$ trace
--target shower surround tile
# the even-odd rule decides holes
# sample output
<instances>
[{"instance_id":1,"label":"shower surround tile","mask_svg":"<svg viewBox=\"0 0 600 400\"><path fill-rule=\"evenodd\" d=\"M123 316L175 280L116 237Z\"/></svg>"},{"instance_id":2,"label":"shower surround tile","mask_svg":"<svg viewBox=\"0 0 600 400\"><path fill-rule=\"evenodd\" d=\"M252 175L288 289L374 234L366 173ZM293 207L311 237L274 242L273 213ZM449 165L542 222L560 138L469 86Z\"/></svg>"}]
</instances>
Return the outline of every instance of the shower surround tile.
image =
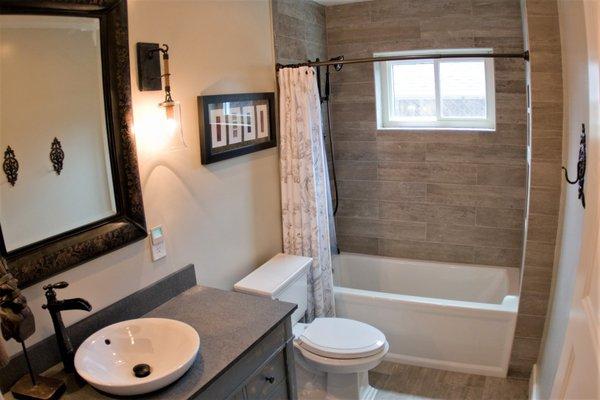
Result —
<instances>
[{"instance_id":1,"label":"shower surround tile","mask_svg":"<svg viewBox=\"0 0 600 400\"><path fill-rule=\"evenodd\" d=\"M376 130L373 64L344 65L343 73L332 73L332 137L343 157L335 162L339 178L340 216L349 234L338 232L339 247L346 251L406 258L517 267L521 264L522 247L489 247L476 242L475 233L480 227L522 231L518 218L525 210L525 148L527 141L525 65L518 59L496 59L494 63L496 82L497 127L495 132ZM520 0L380 0L326 7L309 0L273 0L274 29L277 63L294 63L343 55L347 58L371 57L375 52L444 48L492 48L497 52L521 52L523 45ZM556 2L545 0L525 0L529 33L532 105L531 213L516 337L520 344L514 346L509 371L510 375L527 378L535 360L533 348L541 337L548 303L561 184L560 160L563 120L560 35ZM457 398L527 398L526 381L489 378L482 393L461 392ZM407 223L425 224L425 228L419 227L419 239L381 238L381 229L361 229L360 224L380 220L388 223L385 236L392 235L394 227ZM427 239L450 229L459 225L474 242L467 245L432 242ZM415 398L387 390L377 398ZM529 351L523 345L522 338L531 339ZM359 145L357 150L341 141ZM377 380L385 383L387 374ZM352 154L365 160L350 159Z\"/></svg>"},{"instance_id":2,"label":"shower surround tile","mask_svg":"<svg viewBox=\"0 0 600 400\"><path fill-rule=\"evenodd\" d=\"M346 163L340 168L339 182L340 213L337 218L338 234L354 238L376 238L379 244L368 242L369 253L397 257L454 262L519 267L522 244L526 173L526 121L525 70L522 60L495 60L496 78L497 130L493 132L377 129L373 64L345 65L342 73L332 73L332 135L336 160ZM520 52L523 47L519 0L502 0L495 2L484 0L378 0L326 7L326 25L328 58L344 54L345 58L370 57L376 52L442 48L483 47L505 52ZM351 251L359 246L359 241L340 240L340 249ZM405 227L415 223L425 224L406 238ZM361 218L348 217L370 215L368 224ZM386 236L381 235L380 225L386 226ZM344 248L344 241L352 247ZM377 164L375 176L372 167Z\"/></svg>"}]
</instances>

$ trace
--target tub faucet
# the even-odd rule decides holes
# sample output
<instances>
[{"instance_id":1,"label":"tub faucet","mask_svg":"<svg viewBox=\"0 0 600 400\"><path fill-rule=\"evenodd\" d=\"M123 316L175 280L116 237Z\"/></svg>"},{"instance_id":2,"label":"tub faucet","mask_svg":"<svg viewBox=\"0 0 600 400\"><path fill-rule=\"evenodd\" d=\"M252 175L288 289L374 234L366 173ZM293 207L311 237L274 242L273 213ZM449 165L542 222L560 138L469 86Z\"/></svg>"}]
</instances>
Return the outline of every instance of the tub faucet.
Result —
<instances>
[{"instance_id":1,"label":"tub faucet","mask_svg":"<svg viewBox=\"0 0 600 400\"><path fill-rule=\"evenodd\" d=\"M53 323L58 346L65 372L74 372L74 349L63 322L61 314L62 311L75 310L91 311L92 308L89 302L81 298L66 299L62 300L57 300L55 289L62 289L67 287L68 283L63 281L57 283L46 285L44 287L47 304L42 305L42 309L48 309Z\"/></svg>"}]
</instances>

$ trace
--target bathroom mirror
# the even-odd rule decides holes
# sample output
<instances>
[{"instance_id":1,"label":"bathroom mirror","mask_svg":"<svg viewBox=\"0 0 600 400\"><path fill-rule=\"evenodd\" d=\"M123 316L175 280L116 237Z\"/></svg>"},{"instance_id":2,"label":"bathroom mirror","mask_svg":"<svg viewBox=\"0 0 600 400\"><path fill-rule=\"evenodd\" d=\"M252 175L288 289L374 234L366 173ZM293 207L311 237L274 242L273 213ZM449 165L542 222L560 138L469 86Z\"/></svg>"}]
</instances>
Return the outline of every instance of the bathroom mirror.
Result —
<instances>
[{"instance_id":1,"label":"bathroom mirror","mask_svg":"<svg viewBox=\"0 0 600 400\"><path fill-rule=\"evenodd\" d=\"M3 170L0 179L0 251L23 287L146 236L145 223L133 136L131 130L131 111L126 0L70 0L64 1L3 1L0 13L0 147L3 157Z\"/></svg>"}]
</instances>

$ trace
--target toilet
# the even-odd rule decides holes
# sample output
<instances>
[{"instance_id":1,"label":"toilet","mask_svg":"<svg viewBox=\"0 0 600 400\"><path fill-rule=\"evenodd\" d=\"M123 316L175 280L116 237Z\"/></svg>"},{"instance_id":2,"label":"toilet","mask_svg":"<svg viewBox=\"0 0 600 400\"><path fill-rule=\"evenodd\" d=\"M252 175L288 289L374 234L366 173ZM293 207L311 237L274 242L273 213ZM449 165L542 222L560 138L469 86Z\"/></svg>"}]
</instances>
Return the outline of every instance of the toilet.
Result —
<instances>
[{"instance_id":1,"label":"toilet","mask_svg":"<svg viewBox=\"0 0 600 400\"><path fill-rule=\"evenodd\" d=\"M351 400L369 400L374 398L377 390L369 385L368 371L380 363L389 350L389 345L383 333L374 327L358 321L341 318L316 318L309 324L298 322L303 318L307 308L307 271L312 262L312 258L282 254L278 254L234 285L234 290L243 293L267 297L298 304L298 308L292 315L295 354L297 362L303 367L313 372L326 374L327 399Z\"/></svg>"}]
</instances>

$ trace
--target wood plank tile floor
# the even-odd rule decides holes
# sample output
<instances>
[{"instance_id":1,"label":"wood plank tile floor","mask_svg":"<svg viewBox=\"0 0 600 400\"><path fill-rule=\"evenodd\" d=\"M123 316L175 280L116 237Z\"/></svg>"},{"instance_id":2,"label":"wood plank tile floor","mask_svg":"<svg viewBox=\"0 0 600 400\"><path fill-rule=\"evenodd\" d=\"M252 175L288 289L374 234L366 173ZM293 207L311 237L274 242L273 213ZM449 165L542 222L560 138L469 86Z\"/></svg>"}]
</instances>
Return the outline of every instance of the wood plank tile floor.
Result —
<instances>
[{"instance_id":1,"label":"wood plank tile floor","mask_svg":"<svg viewBox=\"0 0 600 400\"><path fill-rule=\"evenodd\" d=\"M384 362L369 373L370 384L379 390L376 400L426 400L433 399L456 400L515 400L528 399L529 384L527 380L495 378L412 366L388 362Z\"/></svg>"}]
</instances>

